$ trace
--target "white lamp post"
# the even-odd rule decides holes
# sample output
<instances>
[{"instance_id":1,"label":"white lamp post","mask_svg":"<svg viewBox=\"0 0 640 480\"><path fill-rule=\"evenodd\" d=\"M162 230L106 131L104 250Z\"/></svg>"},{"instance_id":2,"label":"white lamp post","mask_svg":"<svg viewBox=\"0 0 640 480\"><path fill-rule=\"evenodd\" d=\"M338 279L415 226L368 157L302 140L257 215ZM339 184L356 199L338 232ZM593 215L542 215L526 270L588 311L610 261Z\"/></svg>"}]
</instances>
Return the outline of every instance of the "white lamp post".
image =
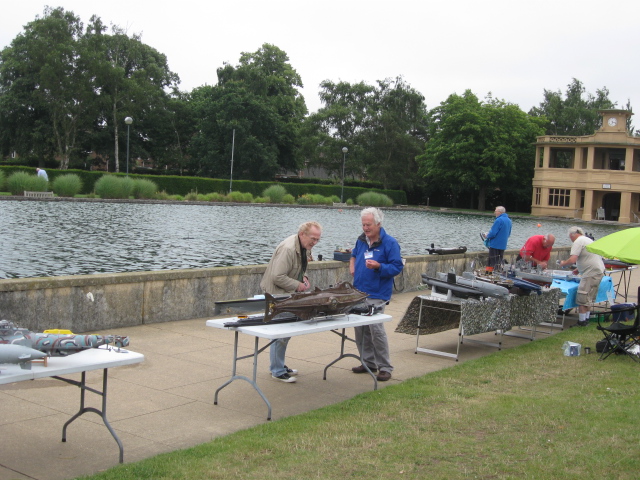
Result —
<instances>
[{"instance_id":1,"label":"white lamp post","mask_svg":"<svg viewBox=\"0 0 640 480\"><path fill-rule=\"evenodd\" d=\"M342 178L341 199L341 203L344 203L343 197L344 191L344 181L345 171L346 153L348 152L348 148L347 147L343 147L342 149L343 155Z\"/></svg>"},{"instance_id":2,"label":"white lamp post","mask_svg":"<svg viewBox=\"0 0 640 480\"><path fill-rule=\"evenodd\" d=\"M131 125L133 121L132 117L126 117L124 121L127 125L127 146L126 167L126 173L128 177L129 169L129 139L130 125Z\"/></svg>"}]
</instances>

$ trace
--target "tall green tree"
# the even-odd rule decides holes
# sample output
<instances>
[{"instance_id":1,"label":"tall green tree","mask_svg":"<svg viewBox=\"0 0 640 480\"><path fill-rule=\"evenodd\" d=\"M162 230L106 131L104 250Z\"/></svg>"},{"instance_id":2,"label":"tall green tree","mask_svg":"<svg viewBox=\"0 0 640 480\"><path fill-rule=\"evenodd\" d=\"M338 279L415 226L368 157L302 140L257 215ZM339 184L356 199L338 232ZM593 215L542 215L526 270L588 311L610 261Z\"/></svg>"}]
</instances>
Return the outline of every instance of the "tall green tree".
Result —
<instances>
[{"instance_id":1,"label":"tall green tree","mask_svg":"<svg viewBox=\"0 0 640 480\"><path fill-rule=\"evenodd\" d=\"M380 180L385 188L394 188L411 189L417 185L419 179L416 158L423 150L428 136L428 118L423 96L400 78L393 80L388 79L380 81L370 104L365 135L367 148L367 178Z\"/></svg>"},{"instance_id":2,"label":"tall green tree","mask_svg":"<svg viewBox=\"0 0 640 480\"><path fill-rule=\"evenodd\" d=\"M291 65L285 52L270 44L264 44L257 52L242 53L238 65L234 66L227 64L217 70L218 80L217 85L201 87L193 92L192 99L198 120L197 131L191 145L191 167L194 173L212 176L222 176L229 173L232 147L234 151L234 178L261 179L273 177L278 172L300 168L300 128L307 111L304 99L298 89L303 86L300 76ZM235 129L235 145L231 144Z\"/></svg>"},{"instance_id":3,"label":"tall green tree","mask_svg":"<svg viewBox=\"0 0 640 480\"><path fill-rule=\"evenodd\" d=\"M151 150L148 145L159 138L152 138L150 122L169 121L170 115L165 115L168 96L165 89L174 88L180 79L168 69L165 55L142 43L138 34L130 37L120 28L113 27L113 35L105 34L106 29L99 17L93 16L85 32L78 16L61 8L54 9L47 7L42 18L38 17L0 53L0 140L4 154L13 149L22 157L36 156L39 162L58 160L62 169L67 169L72 157L83 158L88 150L107 156L115 157L115 170L119 170L120 137L125 116L131 116L136 120L132 143L142 155L148 155ZM107 138L112 139L112 148L104 148Z\"/></svg>"},{"instance_id":4,"label":"tall green tree","mask_svg":"<svg viewBox=\"0 0 640 480\"><path fill-rule=\"evenodd\" d=\"M364 134L366 127L369 105L375 93L375 87L362 82L352 84L344 81L335 83L329 80L324 80L320 85L321 90L319 94L323 107L306 118L304 123L303 150L308 166L323 168L327 172L337 178L342 178L342 171L344 165L345 176L364 176L365 167L366 145ZM343 155L342 147L347 147L348 155Z\"/></svg>"},{"instance_id":5,"label":"tall green tree","mask_svg":"<svg viewBox=\"0 0 640 480\"><path fill-rule=\"evenodd\" d=\"M519 185L529 185L533 175L534 146L535 138L543 133L542 119L530 117L515 105L490 98L483 103L468 89L463 95L453 94L444 102L430 112L431 117L430 138L426 145L424 153L417 158L422 173L433 184L437 184L438 188L448 190L454 197L458 197L464 192L474 192L478 195L478 210L484 210L487 194L496 189L517 191Z\"/></svg>"},{"instance_id":6,"label":"tall green tree","mask_svg":"<svg viewBox=\"0 0 640 480\"><path fill-rule=\"evenodd\" d=\"M546 128L546 135L559 135L576 136L591 135L601 127L602 118L597 112L598 110L615 108L617 104L609 99L609 92L607 88L597 89L595 95L587 92L582 82L574 78L568 86L564 98L560 91L544 90L544 99L538 107L533 107L529 112L530 116L545 117L547 121Z\"/></svg>"},{"instance_id":7,"label":"tall green tree","mask_svg":"<svg viewBox=\"0 0 640 480\"><path fill-rule=\"evenodd\" d=\"M89 42L91 46L95 90L98 94L101 114L98 120L99 128L108 130L114 144L111 150L114 154L116 171L120 171L120 141L125 132L124 121L125 117L132 117L135 123L129 128L133 138L131 144L136 146L138 155L150 155L148 143L156 140L149 135L153 128L150 122L164 119L168 121L171 116L163 117L169 100L167 89L176 89L180 78L169 69L166 56L155 49L143 43L139 34L128 35L123 29L117 26L112 26L112 34L105 34L106 28L98 17L93 16L89 30L91 35Z\"/></svg>"},{"instance_id":8,"label":"tall green tree","mask_svg":"<svg viewBox=\"0 0 640 480\"><path fill-rule=\"evenodd\" d=\"M3 138L3 144L15 150L22 156L37 155L41 164L51 153L60 160L60 168L66 169L76 145L79 129L95 111L93 99L94 93L91 83L92 76L84 59L83 25L75 15L60 8L46 7L42 18L38 17L25 26L25 31L17 36L7 48L0 52L0 117L3 131L8 132Z\"/></svg>"},{"instance_id":9,"label":"tall green tree","mask_svg":"<svg viewBox=\"0 0 640 480\"><path fill-rule=\"evenodd\" d=\"M411 188L415 183L418 168L414 158L422 151L427 137L428 118L423 96L400 78L379 80L375 87L362 82L356 83L323 81L320 96L324 106L308 117L305 123L306 138L304 151L311 164L321 166L339 178L345 161L345 175L361 177L381 182L387 188ZM349 150L346 163L341 150L345 145Z\"/></svg>"}]
</instances>

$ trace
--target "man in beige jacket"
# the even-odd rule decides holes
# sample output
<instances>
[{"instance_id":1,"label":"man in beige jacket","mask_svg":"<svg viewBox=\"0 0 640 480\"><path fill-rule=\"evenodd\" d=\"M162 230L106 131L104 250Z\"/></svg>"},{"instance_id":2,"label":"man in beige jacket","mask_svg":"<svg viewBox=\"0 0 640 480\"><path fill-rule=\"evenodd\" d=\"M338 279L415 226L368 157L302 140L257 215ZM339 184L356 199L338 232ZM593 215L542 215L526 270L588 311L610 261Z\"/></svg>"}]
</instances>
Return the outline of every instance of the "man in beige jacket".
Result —
<instances>
[{"instance_id":1,"label":"man in beige jacket","mask_svg":"<svg viewBox=\"0 0 640 480\"><path fill-rule=\"evenodd\" d=\"M321 238L322 228L317 222L306 222L299 226L297 234L292 235L281 242L276 249L270 261L260 284L264 293L277 294L303 292L310 288L309 278L305 275L308 259L308 253ZM290 337L276 340L272 343L270 349L270 370L273 378L288 383L295 382L297 370L289 369L285 364L285 353Z\"/></svg>"}]
</instances>

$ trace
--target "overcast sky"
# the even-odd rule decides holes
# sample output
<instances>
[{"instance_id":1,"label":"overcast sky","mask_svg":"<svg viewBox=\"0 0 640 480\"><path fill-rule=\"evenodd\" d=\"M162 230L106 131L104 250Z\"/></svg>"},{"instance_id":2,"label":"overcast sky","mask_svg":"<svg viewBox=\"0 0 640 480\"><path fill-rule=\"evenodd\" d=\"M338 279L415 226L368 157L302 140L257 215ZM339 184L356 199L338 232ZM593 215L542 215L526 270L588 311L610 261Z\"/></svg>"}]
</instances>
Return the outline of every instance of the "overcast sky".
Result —
<instances>
[{"instance_id":1,"label":"overcast sky","mask_svg":"<svg viewBox=\"0 0 640 480\"><path fill-rule=\"evenodd\" d=\"M319 84L322 80L375 83L379 79L401 77L424 96L428 109L436 107L452 93L462 94L467 88L483 99L490 91L492 96L516 104L525 112L542 101L544 89L565 92L573 77L581 80L590 94L603 87L609 88L609 98L622 108L630 101L635 110L640 111L640 30L638 23L640 4L639 0L593 1L556 0L552 1L486 0L235 0L220 2L185 0L63 0L47 2L32 0L0 0L0 49L5 47L48 5L72 11L86 24L94 13L107 25L115 24L126 29L129 34L141 33L143 42L167 56L170 69L181 77L180 89L187 92L201 85L217 83L216 69L226 62L236 65L242 52L254 52L267 42L285 51L304 84L303 94L310 113L322 107L318 98Z\"/></svg>"}]
</instances>

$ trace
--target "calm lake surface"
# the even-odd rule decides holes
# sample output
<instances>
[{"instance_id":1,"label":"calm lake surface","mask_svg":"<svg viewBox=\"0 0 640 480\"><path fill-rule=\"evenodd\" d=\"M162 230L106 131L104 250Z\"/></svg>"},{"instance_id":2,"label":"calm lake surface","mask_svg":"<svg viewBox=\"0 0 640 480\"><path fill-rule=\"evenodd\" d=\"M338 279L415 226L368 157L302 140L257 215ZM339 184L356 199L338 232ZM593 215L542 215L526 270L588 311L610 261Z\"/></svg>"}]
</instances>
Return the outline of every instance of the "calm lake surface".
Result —
<instances>
[{"instance_id":1,"label":"calm lake surface","mask_svg":"<svg viewBox=\"0 0 640 480\"><path fill-rule=\"evenodd\" d=\"M326 259L332 259L335 246L352 246L361 232L359 210L326 208L266 207L259 206L69 202L1 201L0 206L0 278L14 278L125 272L262 264L267 263L278 243L296 231L300 223L314 219L323 225L322 239L313 252L315 258L319 253ZM425 254L432 243L437 247L451 247L466 246L469 251L485 251L478 233L488 231L493 221L493 216L459 214L423 211L386 210L383 225L388 233L398 239L404 256ZM553 220L512 217L513 229L508 248L520 248L530 235L552 233L557 236L556 246L565 246L571 243L566 233L569 226L577 223L598 238L622 228L617 226Z\"/></svg>"}]
</instances>

